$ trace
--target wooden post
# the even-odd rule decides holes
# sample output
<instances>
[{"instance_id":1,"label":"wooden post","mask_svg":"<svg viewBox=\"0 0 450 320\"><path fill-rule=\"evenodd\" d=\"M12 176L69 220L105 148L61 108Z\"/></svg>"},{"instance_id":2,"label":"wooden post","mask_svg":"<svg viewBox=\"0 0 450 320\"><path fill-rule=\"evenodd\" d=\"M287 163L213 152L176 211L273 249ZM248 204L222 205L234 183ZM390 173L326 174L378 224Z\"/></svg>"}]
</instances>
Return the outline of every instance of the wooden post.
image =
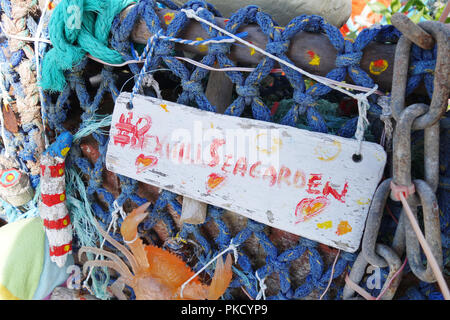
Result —
<instances>
[{"instance_id":1,"label":"wooden post","mask_svg":"<svg viewBox=\"0 0 450 320\"><path fill-rule=\"evenodd\" d=\"M233 88L233 84L224 72L213 71L210 73L206 91L206 95L211 104L216 106L216 110L219 114L224 112L231 102L231 97ZM180 222L192 224L203 224L206 218L207 204L187 197L183 197L182 212Z\"/></svg>"}]
</instances>

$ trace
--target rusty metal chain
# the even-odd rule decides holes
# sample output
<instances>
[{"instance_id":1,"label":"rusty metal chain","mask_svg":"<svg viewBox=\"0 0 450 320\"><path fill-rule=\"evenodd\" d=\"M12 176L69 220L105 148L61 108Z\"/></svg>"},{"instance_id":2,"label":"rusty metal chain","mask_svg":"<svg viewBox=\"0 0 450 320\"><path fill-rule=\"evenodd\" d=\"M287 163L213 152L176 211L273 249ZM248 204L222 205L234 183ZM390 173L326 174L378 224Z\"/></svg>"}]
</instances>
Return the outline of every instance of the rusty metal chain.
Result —
<instances>
[{"instance_id":1,"label":"rusty metal chain","mask_svg":"<svg viewBox=\"0 0 450 320\"><path fill-rule=\"evenodd\" d=\"M449 95L450 79L449 65L450 45L449 39L450 29L442 23L431 21L415 24L403 14L393 14L392 23L403 34L398 43L395 55L394 70L390 104L392 116L397 121L393 136L393 177L383 181L376 190L368 215L362 242L362 249L352 268L349 279L356 283L361 281L368 264L382 268L389 267L390 272L385 287L389 282L390 277L400 269L401 258L405 253L412 272L421 280L427 282L436 282L435 277L429 265L425 267L422 261L421 248L416 235L403 209L401 213L392 243L390 247L377 242L381 221L388 197L395 201L399 201L398 192L403 192L416 220L418 211L421 207L422 211L425 238L442 271L443 259L438 205L435 193L439 182L439 122L446 110ZM419 103L413 104L405 108L406 93L410 53L412 42L426 50L432 49L437 45L436 67L434 73L434 87L430 105ZM424 180L412 180L411 135L414 130L424 130ZM390 285L381 299L393 299L401 279L401 272ZM343 293L343 299L355 299L354 295L355 291L346 284Z\"/></svg>"}]
</instances>

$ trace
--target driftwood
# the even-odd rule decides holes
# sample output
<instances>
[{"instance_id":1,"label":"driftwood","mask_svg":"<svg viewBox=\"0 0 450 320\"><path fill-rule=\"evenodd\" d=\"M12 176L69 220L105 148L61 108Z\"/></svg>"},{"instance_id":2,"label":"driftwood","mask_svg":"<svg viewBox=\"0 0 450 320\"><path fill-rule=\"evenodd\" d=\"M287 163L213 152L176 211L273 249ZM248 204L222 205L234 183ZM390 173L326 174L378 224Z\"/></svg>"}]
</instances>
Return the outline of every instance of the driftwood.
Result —
<instances>
[{"instance_id":1,"label":"driftwood","mask_svg":"<svg viewBox=\"0 0 450 320\"><path fill-rule=\"evenodd\" d=\"M82 293L78 290L71 289L63 287L57 287L52 292L50 300L99 300L99 299L92 295L88 294L84 294Z\"/></svg>"},{"instance_id":2,"label":"driftwood","mask_svg":"<svg viewBox=\"0 0 450 320\"><path fill-rule=\"evenodd\" d=\"M296 66L314 74L324 76L334 68L337 54L337 50L332 45L326 35L317 33L299 32L291 41L287 55ZM396 44L390 44L371 42L366 47L360 63L361 68L369 74L382 91L390 91L392 86L393 64ZM260 62L263 57L260 53L256 52L251 55L250 48L243 46L231 46L230 57L233 61L241 63L245 65L255 65ZM177 37L190 40L205 39L209 38L208 34L198 22L192 19L185 29L180 32ZM248 32L246 40L261 48L265 48L267 43L267 38L262 32L259 26L255 25L245 25L237 31L242 32ZM148 39L152 36L145 24L144 20L139 20L134 27L131 34L131 39L137 43L146 44ZM176 49L201 55L206 55L204 48L176 43ZM379 74L375 74L370 71L370 64L380 60L385 60L387 63L387 68ZM167 27L164 21L164 16L169 13L177 13L177 11L166 9L161 9L156 12L162 22L161 24L163 28ZM226 19L217 17L215 21L218 26L224 28L226 23ZM320 63L315 63L311 64L311 53L314 52L320 59ZM121 13L123 19L132 8L132 5ZM349 78L348 82L352 82Z\"/></svg>"}]
</instances>

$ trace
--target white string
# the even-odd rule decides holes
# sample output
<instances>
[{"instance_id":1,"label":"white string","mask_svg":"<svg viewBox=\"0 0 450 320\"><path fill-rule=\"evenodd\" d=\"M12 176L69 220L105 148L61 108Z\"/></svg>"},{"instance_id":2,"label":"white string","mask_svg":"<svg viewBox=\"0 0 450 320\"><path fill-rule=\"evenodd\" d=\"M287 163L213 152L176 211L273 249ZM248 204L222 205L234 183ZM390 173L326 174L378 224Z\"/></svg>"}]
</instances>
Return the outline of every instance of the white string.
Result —
<instances>
[{"instance_id":1,"label":"white string","mask_svg":"<svg viewBox=\"0 0 450 320\"><path fill-rule=\"evenodd\" d=\"M113 207L114 209L111 213L112 218L106 232L108 235L110 231L112 226L114 226L114 231L116 231L117 227L118 214L119 212L123 220L126 216L126 213L124 212L123 207L118 205L117 201L116 199L113 203ZM88 280L90 279L92 272L93 268L90 268L89 272L86 278L83 283L83 288L87 289L93 296L94 294L89 285L88 284ZM100 249L102 249L106 240L104 237L100 246ZM95 262L99 258L100 254L97 254L94 260Z\"/></svg>"},{"instance_id":2,"label":"white string","mask_svg":"<svg viewBox=\"0 0 450 320\"><path fill-rule=\"evenodd\" d=\"M262 297L264 301L265 300L266 300L265 290L267 289L267 285L266 287L265 282L266 277L265 277L261 279L260 278L257 271L256 271L255 275L259 283L260 289L255 299L256 300L260 300Z\"/></svg>"},{"instance_id":3,"label":"white string","mask_svg":"<svg viewBox=\"0 0 450 320\"><path fill-rule=\"evenodd\" d=\"M321 295L319 299L320 300L322 300L325 295L328 291L331 285L333 278L335 270L335 266L337 262L338 258L340 254L340 250L339 249L336 255L333 263L331 272L329 281L327 286L323 293Z\"/></svg>"},{"instance_id":4,"label":"white string","mask_svg":"<svg viewBox=\"0 0 450 320\"><path fill-rule=\"evenodd\" d=\"M277 57L262 49L243 39L238 37L222 28L198 16L194 10L190 9L181 9L181 11L185 13L188 18L192 18L200 22L204 23L226 35L264 55L265 55L276 61L289 67L321 83L352 97L358 101L362 99L368 99L364 96L359 96L352 93L346 90L341 88L341 84L333 83L330 79L319 77L308 72L288 62ZM204 10L204 8L200 8L196 11Z\"/></svg>"},{"instance_id":5,"label":"white string","mask_svg":"<svg viewBox=\"0 0 450 320\"><path fill-rule=\"evenodd\" d=\"M361 154L362 142L364 138L364 133L368 125L370 124L367 118L367 111L370 107L369 103L367 99L378 87L378 85L374 85L376 86L370 91L364 94L362 93L356 94L359 98L357 99L358 103L358 111L359 115L357 124L357 128L355 133L355 137L358 141L358 145L356 154L359 155Z\"/></svg>"},{"instance_id":6,"label":"white string","mask_svg":"<svg viewBox=\"0 0 450 320\"><path fill-rule=\"evenodd\" d=\"M236 264L238 260L238 257L237 246L233 244L233 243L232 239L228 247L211 260L205 265L196 273L190 278L181 285L180 296L180 298L183 298L183 292L186 285L199 275L202 272L212 263L224 254L229 251L233 251L234 258Z\"/></svg>"}]
</instances>

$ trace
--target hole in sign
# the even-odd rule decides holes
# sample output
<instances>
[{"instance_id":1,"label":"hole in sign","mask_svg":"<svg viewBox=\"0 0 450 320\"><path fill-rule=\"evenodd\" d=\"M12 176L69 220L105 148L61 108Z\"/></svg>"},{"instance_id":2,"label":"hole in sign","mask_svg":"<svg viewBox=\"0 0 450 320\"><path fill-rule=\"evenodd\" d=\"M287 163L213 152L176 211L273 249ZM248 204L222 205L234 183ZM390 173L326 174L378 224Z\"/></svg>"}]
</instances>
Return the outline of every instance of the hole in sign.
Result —
<instances>
[{"instance_id":1,"label":"hole in sign","mask_svg":"<svg viewBox=\"0 0 450 320\"><path fill-rule=\"evenodd\" d=\"M357 163L362 161L362 155L360 154L353 154L352 159L352 160Z\"/></svg>"}]
</instances>

